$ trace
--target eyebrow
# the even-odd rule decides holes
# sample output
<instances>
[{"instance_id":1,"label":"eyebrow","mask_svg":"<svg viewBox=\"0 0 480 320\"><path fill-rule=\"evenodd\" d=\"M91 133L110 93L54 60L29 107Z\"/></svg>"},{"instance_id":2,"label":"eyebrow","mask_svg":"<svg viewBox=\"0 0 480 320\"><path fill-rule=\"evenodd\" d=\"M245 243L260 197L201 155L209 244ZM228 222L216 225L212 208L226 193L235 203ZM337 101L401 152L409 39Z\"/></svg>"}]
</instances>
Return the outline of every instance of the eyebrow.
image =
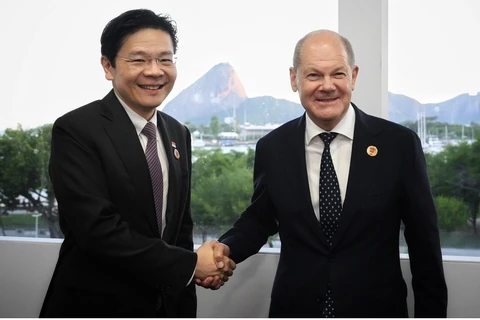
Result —
<instances>
[{"instance_id":1,"label":"eyebrow","mask_svg":"<svg viewBox=\"0 0 480 320\"><path fill-rule=\"evenodd\" d=\"M138 51L133 51L128 54L130 56L149 56L151 55L142 50L136 50ZM156 57L173 56L173 53L170 51L163 51Z\"/></svg>"},{"instance_id":2,"label":"eyebrow","mask_svg":"<svg viewBox=\"0 0 480 320\"><path fill-rule=\"evenodd\" d=\"M321 70L314 66L309 66L304 69L308 72L325 73L323 70ZM333 73L341 71L346 72L347 70L348 69L344 66L340 66L338 67L333 68L327 73Z\"/></svg>"}]
</instances>

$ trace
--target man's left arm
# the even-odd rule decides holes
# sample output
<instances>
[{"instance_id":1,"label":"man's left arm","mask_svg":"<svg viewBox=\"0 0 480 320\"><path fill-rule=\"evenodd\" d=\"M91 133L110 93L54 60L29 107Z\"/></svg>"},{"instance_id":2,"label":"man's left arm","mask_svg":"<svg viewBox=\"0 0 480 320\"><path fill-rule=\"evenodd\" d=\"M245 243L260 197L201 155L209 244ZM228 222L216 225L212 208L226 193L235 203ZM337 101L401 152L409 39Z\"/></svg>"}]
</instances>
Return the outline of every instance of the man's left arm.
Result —
<instances>
[{"instance_id":1,"label":"man's left arm","mask_svg":"<svg viewBox=\"0 0 480 320\"><path fill-rule=\"evenodd\" d=\"M412 132L412 137L406 147L405 158L402 175L404 182L404 209L402 215L405 226L404 233L408 248L415 304L415 317L447 317L447 289L444 274L436 210L427 173L426 161L420 141L417 135Z\"/></svg>"}]
</instances>

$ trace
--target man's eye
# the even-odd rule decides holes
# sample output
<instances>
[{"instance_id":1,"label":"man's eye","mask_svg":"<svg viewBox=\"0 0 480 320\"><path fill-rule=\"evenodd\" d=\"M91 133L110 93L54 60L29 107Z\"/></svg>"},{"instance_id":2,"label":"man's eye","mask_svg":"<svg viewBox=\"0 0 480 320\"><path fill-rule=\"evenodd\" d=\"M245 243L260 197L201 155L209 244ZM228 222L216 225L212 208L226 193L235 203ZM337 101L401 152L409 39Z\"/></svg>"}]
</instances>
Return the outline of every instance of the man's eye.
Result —
<instances>
[{"instance_id":1,"label":"man's eye","mask_svg":"<svg viewBox=\"0 0 480 320\"><path fill-rule=\"evenodd\" d=\"M159 63L165 66L169 66L173 65L173 60L170 58L162 58L158 60Z\"/></svg>"},{"instance_id":2,"label":"man's eye","mask_svg":"<svg viewBox=\"0 0 480 320\"><path fill-rule=\"evenodd\" d=\"M320 78L320 75L313 73L307 75L307 79L312 80L316 80Z\"/></svg>"},{"instance_id":3,"label":"man's eye","mask_svg":"<svg viewBox=\"0 0 480 320\"><path fill-rule=\"evenodd\" d=\"M132 59L131 62L134 63L143 63L146 61L143 59Z\"/></svg>"}]
</instances>

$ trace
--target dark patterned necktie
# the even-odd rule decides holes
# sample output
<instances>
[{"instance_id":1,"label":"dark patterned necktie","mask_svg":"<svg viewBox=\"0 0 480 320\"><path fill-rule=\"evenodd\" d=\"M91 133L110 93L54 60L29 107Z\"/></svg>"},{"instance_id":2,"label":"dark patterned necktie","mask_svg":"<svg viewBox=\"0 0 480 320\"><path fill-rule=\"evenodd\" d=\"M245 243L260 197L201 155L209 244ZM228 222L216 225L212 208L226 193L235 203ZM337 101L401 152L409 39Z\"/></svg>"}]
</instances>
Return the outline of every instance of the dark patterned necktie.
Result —
<instances>
[{"instance_id":1,"label":"dark patterned necktie","mask_svg":"<svg viewBox=\"0 0 480 320\"><path fill-rule=\"evenodd\" d=\"M320 134L320 138L324 141L324 150L322 154L320 172L319 199L319 207L321 227L330 246L332 245L332 239L338 226L338 222L342 209L340 190L337 177L332 160L330 150L330 144L337 135L337 133L324 132ZM330 283L329 282L327 289L322 317L335 317L335 312Z\"/></svg>"},{"instance_id":2,"label":"dark patterned necktie","mask_svg":"<svg viewBox=\"0 0 480 320\"><path fill-rule=\"evenodd\" d=\"M163 178L162 169L158 154L157 148L157 144L156 125L149 121L141 132L146 135L148 140L145 152L146 159L148 164L152 184L152 188L154 199L157 223L160 234L162 234L162 219L163 197Z\"/></svg>"}]
</instances>

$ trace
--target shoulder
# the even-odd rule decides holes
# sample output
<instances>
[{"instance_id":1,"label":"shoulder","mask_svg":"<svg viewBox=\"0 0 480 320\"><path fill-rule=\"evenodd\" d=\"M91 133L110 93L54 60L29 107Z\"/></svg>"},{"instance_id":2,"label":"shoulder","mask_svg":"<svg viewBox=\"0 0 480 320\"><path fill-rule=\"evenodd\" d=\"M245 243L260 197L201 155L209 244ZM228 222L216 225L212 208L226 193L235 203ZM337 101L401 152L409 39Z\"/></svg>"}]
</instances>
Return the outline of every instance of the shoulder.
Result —
<instances>
[{"instance_id":1,"label":"shoulder","mask_svg":"<svg viewBox=\"0 0 480 320\"><path fill-rule=\"evenodd\" d=\"M81 127L85 128L89 123L90 125L94 117L100 113L100 108L103 100L96 100L85 105L72 110L59 117L55 122L55 125L59 125L66 126Z\"/></svg>"},{"instance_id":2,"label":"shoulder","mask_svg":"<svg viewBox=\"0 0 480 320\"><path fill-rule=\"evenodd\" d=\"M392 139L407 141L417 140L418 136L416 132L407 127L389 120L367 114L358 108L355 108L356 114L356 128L365 128L369 131L374 134L385 135Z\"/></svg>"},{"instance_id":3,"label":"shoulder","mask_svg":"<svg viewBox=\"0 0 480 320\"><path fill-rule=\"evenodd\" d=\"M99 136L99 132L103 132L100 122L100 111L102 104L102 100L97 100L68 112L57 119L55 121L52 128L52 143L70 143L74 142L80 145L86 150L94 150L96 142Z\"/></svg>"},{"instance_id":4,"label":"shoulder","mask_svg":"<svg viewBox=\"0 0 480 320\"><path fill-rule=\"evenodd\" d=\"M382 143L388 145L392 152L398 153L399 156L405 156L413 154L422 154L423 152L422 144L416 132L400 124L375 116L369 115L357 108L355 108L356 114L354 137L354 142L359 137L360 141L364 142L372 138L378 143Z\"/></svg>"}]
</instances>

